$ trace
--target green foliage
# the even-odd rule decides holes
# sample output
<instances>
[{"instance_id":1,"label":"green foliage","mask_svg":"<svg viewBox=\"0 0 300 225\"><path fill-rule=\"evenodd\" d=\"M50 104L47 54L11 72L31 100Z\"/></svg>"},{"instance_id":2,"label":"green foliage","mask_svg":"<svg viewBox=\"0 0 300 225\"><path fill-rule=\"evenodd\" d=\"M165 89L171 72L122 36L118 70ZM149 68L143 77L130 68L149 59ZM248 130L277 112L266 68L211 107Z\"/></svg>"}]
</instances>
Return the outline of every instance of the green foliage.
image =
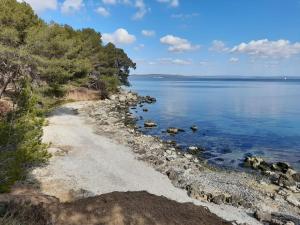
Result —
<instances>
[{"instance_id":1,"label":"green foliage","mask_svg":"<svg viewBox=\"0 0 300 225\"><path fill-rule=\"evenodd\" d=\"M28 80L22 80L22 90L17 98L17 108L9 115L0 121L0 192L8 191L10 186L17 180L22 178L25 172L25 168L32 165L46 161L49 156L46 150L46 145L42 144L43 124L44 119L38 116L38 111L36 107L36 98L34 97Z\"/></svg>"},{"instance_id":2,"label":"green foliage","mask_svg":"<svg viewBox=\"0 0 300 225\"><path fill-rule=\"evenodd\" d=\"M113 76L102 76L100 80L104 83L106 90L107 91L110 93L114 93L118 91L118 87L119 87L121 82L120 81L118 78L119 77Z\"/></svg>"},{"instance_id":3,"label":"green foliage","mask_svg":"<svg viewBox=\"0 0 300 225\"><path fill-rule=\"evenodd\" d=\"M34 14L34 13L30 6L25 3L19 3L15 0L0 0L0 31L1 29L0 39L2 42L3 37L9 38L9 34L13 34L12 39L15 44L21 44L23 43L27 33L27 30L31 27L43 22ZM7 43L4 38L4 44L8 44Z\"/></svg>"},{"instance_id":4,"label":"green foliage","mask_svg":"<svg viewBox=\"0 0 300 225\"><path fill-rule=\"evenodd\" d=\"M46 151L46 146L41 143L43 119L43 114L51 107L61 100L66 93L68 87L74 85L92 88L100 90L104 97L108 96L109 92L117 92L120 84L126 84L130 69L135 69L136 66L123 50L115 47L112 43L103 46L101 34L92 29L74 30L71 26L53 23L47 24L38 17L27 3L20 3L15 0L0 0L0 98L7 95L14 103L14 110L4 118L0 118L0 192L7 191L14 182L23 177L27 167L45 161L49 157Z\"/></svg>"}]
</instances>

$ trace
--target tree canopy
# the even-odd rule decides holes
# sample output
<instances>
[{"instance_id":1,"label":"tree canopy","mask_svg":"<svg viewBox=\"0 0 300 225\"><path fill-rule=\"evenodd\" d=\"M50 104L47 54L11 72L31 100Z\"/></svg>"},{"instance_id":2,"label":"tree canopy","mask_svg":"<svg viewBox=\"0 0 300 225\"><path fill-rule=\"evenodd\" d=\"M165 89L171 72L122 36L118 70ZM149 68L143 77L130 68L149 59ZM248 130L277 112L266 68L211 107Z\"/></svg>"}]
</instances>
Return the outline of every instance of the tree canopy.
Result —
<instances>
[{"instance_id":1,"label":"tree canopy","mask_svg":"<svg viewBox=\"0 0 300 225\"><path fill-rule=\"evenodd\" d=\"M101 34L90 28L79 30L74 30L71 26L52 23L48 24L41 20L34 12L28 4L24 3L20 3L15 0L0 0L0 63L8 65L13 65L12 70L4 69L0 71L0 83L2 86L2 91L4 94L8 85L13 83L16 84L16 77L22 76L17 73L23 73L25 68L33 73L30 77L47 84L54 95L59 94L59 89L63 89L64 85L77 80L81 80L82 85L94 87L93 83L110 79L114 79L121 84L127 84L127 80L130 70L136 68L136 64L131 60L123 50L110 43L106 45L102 44ZM14 57L7 57L10 51ZM34 64L27 62L35 62Z\"/></svg>"}]
</instances>

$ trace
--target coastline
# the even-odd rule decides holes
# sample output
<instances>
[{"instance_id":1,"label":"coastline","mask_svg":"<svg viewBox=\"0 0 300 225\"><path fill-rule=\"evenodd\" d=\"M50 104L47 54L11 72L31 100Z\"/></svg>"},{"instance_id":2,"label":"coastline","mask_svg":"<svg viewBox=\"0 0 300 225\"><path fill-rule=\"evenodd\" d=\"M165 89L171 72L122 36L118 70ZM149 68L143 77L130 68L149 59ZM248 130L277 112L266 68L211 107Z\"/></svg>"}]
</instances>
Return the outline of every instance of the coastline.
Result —
<instances>
[{"instance_id":1,"label":"coastline","mask_svg":"<svg viewBox=\"0 0 300 225\"><path fill-rule=\"evenodd\" d=\"M245 172L232 171L219 169L215 169L190 154L185 154L177 150L172 143L168 143L164 142L158 138L143 134L135 129L134 121L135 119L129 111L129 108L136 105L140 97L134 93L124 91L119 95L112 96L111 100L102 101L91 105L86 111L92 119L97 132L110 138L118 143L129 146L137 156L138 159L144 161L169 178L176 187L186 190L189 196L192 198L217 204L225 204L248 209L253 213L257 211L272 213L279 213L294 216L299 218L300 208L289 201L291 199L296 199L300 197L299 193L291 191L272 183L268 177L261 175L250 174Z\"/></svg>"},{"instance_id":2,"label":"coastline","mask_svg":"<svg viewBox=\"0 0 300 225\"><path fill-rule=\"evenodd\" d=\"M216 170L200 161L190 154L183 154L174 147L174 143L165 143L158 138L142 134L135 129L135 119L129 111L130 107L140 101L141 97L130 92L123 91L119 94L111 96L110 100L71 103L60 107L49 117L50 125L45 127L44 142L52 142L49 150L53 155L48 165L33 170L29 179L29 183L38 182L42 193L55 196L65 201L107 193L114 191L132 191L145 190L157 195L163 195L171 199L183 202L192 202L209 208L211 212L229 221L237 220L236 224L261 224L252 216L265 221L268 214L272 220L287 221L294 221L295 225L299 219L299 208L287 202L284 196L277 193L278 187L263 177L259 177L242 172Z\"/></svg>"}]
</instances>

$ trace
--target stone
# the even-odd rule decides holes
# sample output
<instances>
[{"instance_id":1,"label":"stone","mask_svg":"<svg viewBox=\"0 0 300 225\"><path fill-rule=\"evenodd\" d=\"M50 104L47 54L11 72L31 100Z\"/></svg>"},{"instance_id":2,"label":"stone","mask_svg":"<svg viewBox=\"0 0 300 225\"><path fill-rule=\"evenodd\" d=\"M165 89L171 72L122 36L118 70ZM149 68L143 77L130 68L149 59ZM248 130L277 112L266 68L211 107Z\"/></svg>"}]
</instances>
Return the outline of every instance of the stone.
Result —
<instances>
[{"instance_id":1,"label":"stone","mask_svg":"<svg viewBox=\"0 0 300 225\"><path fill-rule=\"evenodd\" d=\"M291 221L289 221L284 224L286 225L295 225L295 223Z\"/></svg>"},{"instance_id":2,"label":"stone","mask_svg":"<svg viewBox=\"0 0 300 225\"><path fill-rule=\"evenodd\" d=\"M278 185L286 188L294 186L296 186L296 183L292 177L282 174L281 174L278 179L277 182Z\"/></svg>"},{"instance_id":3,"label":"stone","mask_svg":"<svg viewBox=\"0 0 300 225\"><path fill-rule=\"evenodd\" d=\"M148 109L144 108L143 110L144 112L148 112Z\"/></svg>"},{"instance_id":4,"label":"stone","mask_svg":"<svg viewBox=\"0 0 300 225\"><path fill-rule=\"evenodd\" d=\"M293 181L300 182L300 173L296 173L292 175L292 178L295 180Z\"/></svg>"},{"instance_id":5,"label":"stone","mask_svg":"<svg viewBox=\"0 0 300 225\"><path fill-rule=\"evenodd\" d=\"M189 148L188 146L188 152L193 155L198 155L200 153L200 149L198 147L194 146L190 146Z\"/></svg>"},{"instance_id":6,"label":"stone","mask_svg":"<svg viewBox=\"0 0 300 225\"><path fill-rule=\"evenodd\" d=\"M170 127L172 128L168 128L167 131L169 134L177 134L179 132L178 128L176 128Z\"/></svg>"},{"instance_id":7,"label":"stone","mask_svg":"<svg viewBox=\"0 0 300 225\"><path fill-rule=\"evenodd\" d=\"M192 159L194 157L190 154L184 154L185 158L190 159Z\"/></svg>"},{"instance_id":8,"label":"stone","mask_svg":"<svg viewBox=\"0 0 300 225\"><path fill-rule=\"evenodd\" d=\"M286 197L286 201L293 205L293 206L300 207L300 201L293 196L291 195L290 195Z\"/></svg>"},{"instance_id":9,"label":"stone","mask_svg":"<svg viewBox=\"0 0 300 225\"><path fill-rule=\"evenodd\" d=\"M268 222L272 220L272 215L270 213L262 211L263 210L257 210L256 212L255 210L254 217L261 222Z\"/></svg>"},{"instance_id":10,"label":"stone","mask_svg":"<svg viewBox=\"0 0 300 225\"><path fill-rule=\"evenodd\" d=\"M157 127L157 124L153 121L145 121L144 126L144 127L148 128L152 128Z\"/></svg>"},{"instance_id":11,"label":"stone","mask_svg":"<svg viewBox=\"0 0 300 225\"><path fill-rule=\"evenodd\" d=\"M285 173L289 170L287 169L291 169L291 167L288 163L282 162L278 162L273 164L272 165L272 169L278 171Z\"/></svg>"},{"instance_id":12,"label":"stone","mask_svg":"<svg viewBox=\"0 0 300 225\"><path fill-rule=\"evenodd\" d=\"M170 180L178 180L179 178L179 173L173 169L171 169L167 171L166 174Z\"/></svg>"},{"instance_id":13,"label":"stone","mask_svg":"<svg viewBox=\"0 0 300 225\"><path fill-rule=\"evenodd\" d=\"M221 195L214 196L211 200L211 202L212 202L219 205L225 202L226 198L225 195L221 194Z\"/></svg>"},{"instance_id":14,"label":"stone","mask_svg":"<svg viewBox=\"0 0 300 225\"><path fill-rule=\"evenodd\" d=\"M196 132L198 129L199 128L195 125L194 125L191 127L189 128L194 132Z\"/></svg>"}]
</instances>

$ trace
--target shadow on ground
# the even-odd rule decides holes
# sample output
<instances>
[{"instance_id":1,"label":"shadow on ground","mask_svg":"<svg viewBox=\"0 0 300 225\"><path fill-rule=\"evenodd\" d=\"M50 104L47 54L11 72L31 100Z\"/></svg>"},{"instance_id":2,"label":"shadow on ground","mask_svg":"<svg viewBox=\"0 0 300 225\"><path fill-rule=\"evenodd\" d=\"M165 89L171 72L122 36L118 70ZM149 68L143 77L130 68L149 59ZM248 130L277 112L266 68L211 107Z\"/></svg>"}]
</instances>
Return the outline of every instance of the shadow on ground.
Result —
<instances>
[{"instance_id":1,"label":"shadow on ground","mask_svg":"<svg viewBox=\"0 0 300 225\"><path fill-rule=\"evenodd\" d=\"M129 224L144 225L162 225L166 224L171 225L226 225L232 224L225 221L210 213L208 209L188 203L179 203L168 199L164 197L160 197L144 192L128 192L124 193L116 192L83 199L67 203L60 203L56 198L35 193L25 193L12 196L0 196L0 204L6 201L8 205L6 210L14 213L15 217L19 216L24 224L44 225L44 224L67 225L97 225L101 224L106 225L125 225Z\"/></svg>"}]
</instances>

